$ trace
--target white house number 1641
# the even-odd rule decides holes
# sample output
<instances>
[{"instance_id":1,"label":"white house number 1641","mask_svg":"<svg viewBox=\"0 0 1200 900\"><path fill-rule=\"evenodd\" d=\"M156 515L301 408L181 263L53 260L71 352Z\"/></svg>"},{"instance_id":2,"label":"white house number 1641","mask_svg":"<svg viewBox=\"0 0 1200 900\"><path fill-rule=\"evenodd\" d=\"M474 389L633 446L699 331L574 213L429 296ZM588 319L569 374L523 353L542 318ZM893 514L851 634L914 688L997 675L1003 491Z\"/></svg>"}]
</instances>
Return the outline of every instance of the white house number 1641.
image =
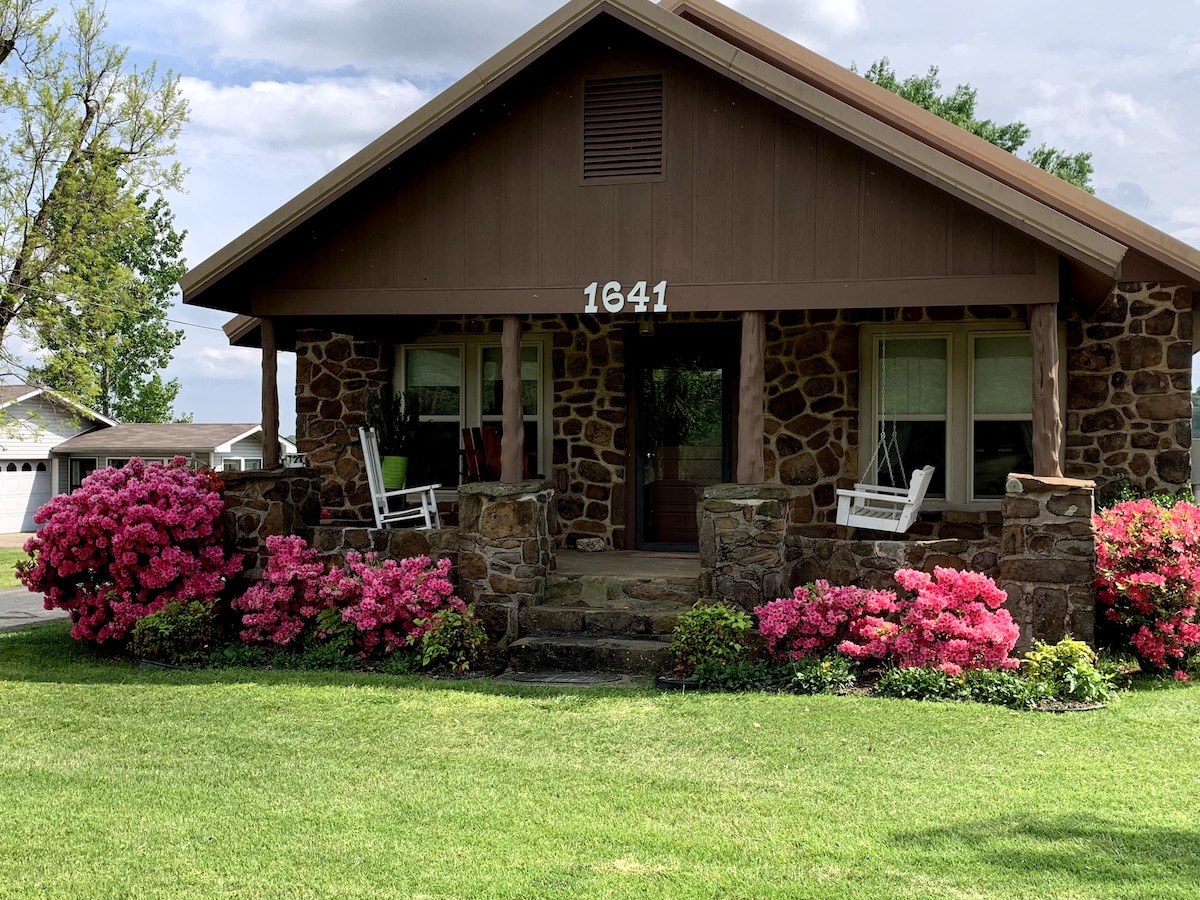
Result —
<instances>
[{"instance_id":1,"label":"white house number 1641","mask_svg":"<svg viewBox=\"0 0 1200 900\"><path fill-rule=\"evenodd\" d=\"M650 303L646 281L639 281L634 284L627 294L622 292L622 285L615 281L609 281L601 287L598 282L591 282L583 291L587 299L584 313L595 313L599 312L598 301L609 313L620 313L628 302L635 313L645 313ZM654 297L652 312L658 313L667 311L666 296L667 281L663 280L650 289Z\"/></svg>"}]
</instances>

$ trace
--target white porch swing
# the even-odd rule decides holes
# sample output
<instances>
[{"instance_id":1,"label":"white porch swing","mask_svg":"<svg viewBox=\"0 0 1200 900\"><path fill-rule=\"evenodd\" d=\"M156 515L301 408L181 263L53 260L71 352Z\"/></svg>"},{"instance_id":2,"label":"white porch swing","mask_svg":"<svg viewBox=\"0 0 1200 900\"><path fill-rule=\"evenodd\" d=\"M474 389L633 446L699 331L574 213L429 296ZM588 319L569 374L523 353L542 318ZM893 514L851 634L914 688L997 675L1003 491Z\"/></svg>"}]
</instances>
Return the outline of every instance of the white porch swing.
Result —
<instances>
[{"instance_id":1,"label":"white porch swing","mask_svg":"<svg viewBox=\"0 0 1200 900\"><path fill-rule=\"evenodd\" d=\"M888 481L897 486L897 473L904 487L862 482L854 484L852 490L838 489L836 493L838 501L836 521L839 525L868 528L895 533L906 533L916 519L936 468L928 465L913 471L906 481L898 435L898 426L888 401L891 376L886 367L888 335L884 333L880 342L879 432L874 452L867 466L867 472L875 472L877 480L881 474L881 466L885 467Z\"/></svg>"}]
</instances>

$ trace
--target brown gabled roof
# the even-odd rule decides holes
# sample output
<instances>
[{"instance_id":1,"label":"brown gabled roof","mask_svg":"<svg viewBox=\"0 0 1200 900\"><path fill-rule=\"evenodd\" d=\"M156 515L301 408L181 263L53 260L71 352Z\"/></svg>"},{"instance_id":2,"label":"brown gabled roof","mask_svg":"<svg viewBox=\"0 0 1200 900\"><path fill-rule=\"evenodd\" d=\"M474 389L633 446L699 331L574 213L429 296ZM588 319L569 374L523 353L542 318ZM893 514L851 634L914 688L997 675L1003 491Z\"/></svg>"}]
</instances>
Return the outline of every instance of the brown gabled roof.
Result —
<instances>
[{"instance_id":1,"label":"brown gabled roof","mask_svg":"<svg viewBox=\"0 0 1200 900\"><path fill-rule=\"evenodd\" d=\"M254 423L234 423L208 424L180 423L176 424L123 424L78 436L58 444L54 449L54 453L74 453L88 451L100 451L118 453L137 451L165 456L198 452L210 453L261 431L261 425Z\"/></svg>"},{"instance_id":2,"label":"brown gabled roof","mask_svg":"<svg viewBox=\"0 0 1200 900\"><path fill-rule=\"evenodd\" d=\"M248 297L235 284L212 290L255 255L391 163L595 17L606 13L792 110L853 143L1002 220L1087 268L1100 285L1116 279L1128 248L1134 248L1161 267L1200 287L1200 252L917 107L711 0L669 0L662 7L644 0L572 0L555 13L181 278L185 301L242 314L250 312Z\"/></svg>"}]
</instances>

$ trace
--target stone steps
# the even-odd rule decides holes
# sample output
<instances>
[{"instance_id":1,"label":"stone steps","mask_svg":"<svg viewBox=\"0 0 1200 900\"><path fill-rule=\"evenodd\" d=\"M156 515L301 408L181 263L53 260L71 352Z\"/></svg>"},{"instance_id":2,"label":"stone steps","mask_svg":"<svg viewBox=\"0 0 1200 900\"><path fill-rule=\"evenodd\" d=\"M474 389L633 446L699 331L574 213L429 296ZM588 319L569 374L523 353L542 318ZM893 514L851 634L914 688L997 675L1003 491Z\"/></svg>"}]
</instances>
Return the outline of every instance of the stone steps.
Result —
<instances>
[{"instance_id":1,"label":"stone steps","mask_svg":"<svg viewBox=\"0 0 1200 900\"><path fill-rule=\"evenodd\" d=\"M671 666L667 641L604 637L560 636L522 637L509 646L509 672L566 671L614 672L644 674L657 674L667 671Z\"/></svg>"},{"instance_id":2,"label":"stone steps","mask_svg":"<svg viewBox=\"0 0 1200 900\"><path fill-rule=\"evenodd\" d=\"M693 605L698 597L698 578L691 576L552 575L547 580L543 603L521 609L518 616L520 638L509 646L511 670L527 672L551 670L644 673L664 671L671 666L667 650L673 628L679 616Z\"/></svg>"}]
</instances>

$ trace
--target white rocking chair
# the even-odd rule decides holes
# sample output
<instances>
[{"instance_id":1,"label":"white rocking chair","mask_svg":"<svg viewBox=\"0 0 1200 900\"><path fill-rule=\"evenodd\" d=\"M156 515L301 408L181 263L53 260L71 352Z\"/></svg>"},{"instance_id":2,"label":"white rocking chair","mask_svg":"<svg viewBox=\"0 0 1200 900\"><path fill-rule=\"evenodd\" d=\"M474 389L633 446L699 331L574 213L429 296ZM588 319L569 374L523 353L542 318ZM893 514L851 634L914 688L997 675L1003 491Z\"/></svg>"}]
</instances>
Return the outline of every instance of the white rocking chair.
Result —
<instances>
[{"instance_id":1,"label":"white rocking chair","mask_svg":"<svg viewBox=\"0 0 1200 900\"><path fill-rule=\"evenodd\" d=\"M417 487L387 490L384 485L377 437L373 428L360 428L359 432L372 498L372 506L377 528L383 528L393 524L421 522L424 528L441 528L441 523L435 492L442 485L432 484ZM398 509L392 509L392 502L396 500L402 500L404 504Z\"/></svg>"},{"instance_id":2,"label":"white rocking chair","mask_svg":"<svg viewBox=\"0 0 1200 900\"><path fill-rule=\"evenodd\" d=\"M933 465L913 471L908 488L856 483L852 490L837 489L838 504L836 520L837 524L874 529L896 533L906 532L916 519L934 471Z\"/></svg>"}]
</instances>

